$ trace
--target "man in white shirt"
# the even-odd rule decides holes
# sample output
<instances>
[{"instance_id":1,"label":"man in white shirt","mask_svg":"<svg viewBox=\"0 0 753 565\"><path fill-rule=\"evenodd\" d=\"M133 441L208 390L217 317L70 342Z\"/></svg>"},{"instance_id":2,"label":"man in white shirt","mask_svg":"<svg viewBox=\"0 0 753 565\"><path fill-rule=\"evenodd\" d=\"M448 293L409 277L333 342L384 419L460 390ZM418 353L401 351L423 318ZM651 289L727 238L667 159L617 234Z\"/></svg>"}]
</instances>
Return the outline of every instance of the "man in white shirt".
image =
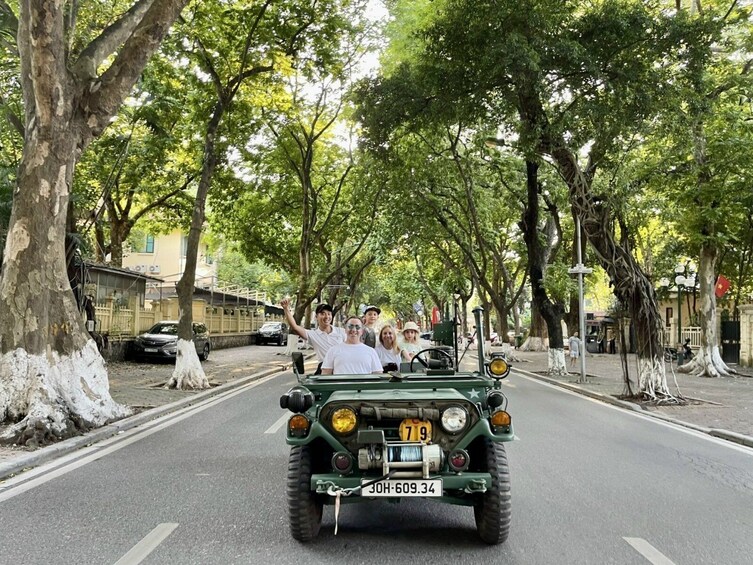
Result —
<instances>
[{"instance_id":1,"label":"man in white shirt","mask_svg":"<svg viewBox=\"0 0 753 565\"><path fill-rule=\"evenodd\" d=\"M329 349L333 346L343 342L346 336L344 330L333 326L332 321L333 311L331 305L322 303L318 305L315 310L317 323L317 328L313 330L309 330L296 323L290 310L290 300L286 298L281 301L281 305L287 322L291 331L310 343L319 361L315 374L320 374L322 363Z\"/></svg>"},{"instance_id":2,"label":"man in white shirt","mask_svg":"<svg viewBox=\"0 0 753 565\"><path fill-rule=\"evenodd\" d=\"M346 322L346 340L342 343L333 346L328 350L323 362L321 370L323 375L340 374L368 374L372 373L379 374L383 373L383 368L378 356L374 349L362 343L361 338L364 326L359 317L350 317Z\"/></svg>"}]
</instances>

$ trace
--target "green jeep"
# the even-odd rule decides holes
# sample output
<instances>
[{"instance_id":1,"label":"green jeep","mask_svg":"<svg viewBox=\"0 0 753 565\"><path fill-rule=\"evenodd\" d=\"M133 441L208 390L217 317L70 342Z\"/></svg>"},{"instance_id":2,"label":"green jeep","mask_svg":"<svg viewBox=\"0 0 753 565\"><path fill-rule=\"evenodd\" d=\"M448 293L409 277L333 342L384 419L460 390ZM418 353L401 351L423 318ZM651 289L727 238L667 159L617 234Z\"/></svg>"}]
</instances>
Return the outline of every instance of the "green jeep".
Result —
<instances>
[{"instance_id":1,"label":"green jeep","mask_svg":"<svg viewBox=\"0 0 753 565\"><path fill-rule=\"evenodd\" d=\"M448 347L432 347L421 352L404 371L374 375L304 375L302 355L293 353L299 383L280 398L280 406L294 413L288 420L286 442L292 446L288 463L287 494L291 535L298 541L311 541L319 532L324 504L335 504L335 533L340 503L367 502L380 498L424 497L458 505L472 506L480 539L489 544L503 543L508 536L511 520L511 498L509 470L504 444L514 439L512 423L500 382L509 372L509 365L500 353L487 360L481 347L477 372L458 371L456 344L453 357ZM477 328L481 328L481 307L474 310Z\"/></svg>"}]
</instances>

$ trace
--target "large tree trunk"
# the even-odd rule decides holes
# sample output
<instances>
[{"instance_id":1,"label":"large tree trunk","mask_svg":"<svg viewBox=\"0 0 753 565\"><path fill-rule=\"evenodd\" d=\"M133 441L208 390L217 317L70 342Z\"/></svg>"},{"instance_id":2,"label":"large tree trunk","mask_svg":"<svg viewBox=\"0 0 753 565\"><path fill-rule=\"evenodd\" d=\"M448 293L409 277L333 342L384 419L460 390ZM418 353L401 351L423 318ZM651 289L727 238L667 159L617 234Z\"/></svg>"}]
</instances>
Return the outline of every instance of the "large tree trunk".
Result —
<instances>
[{"instance_id":1,"label":"large tree trunk","mask_svg":"<svg viewBox=\"0 0 753 565\"><path fill-rule=\"evenodd\" d=\"M629 251L622 247L614 238L611 219L607 210L594 203L588 178L581 170L574 155L561 144L550 150L563 177L569 186L571 203L581 220L584 231L602 266L607 272L614 287L614 294L627 308L633 321L638 339L636 346L640 390L640 394L652 400L673 399L667 384L663 360L663 350L661 346L662 322L656 301L654 288Z\"/></svg>"},{"instance_id":2,"label":"large tree trunk","mask_svg":"<svg viewBox=\"0 0 753 565\"><path fill-rule=\"evenodd\" d=\"M725 364L720 355L717 336L715 277L717 253L715 248L705 245L701 248L699 270L701 305L701 346L697 354L691 361L680 366L679 371L685 373L689 373L694 376L713 377L726 376L736 372Z\"/></svg>"},{"instance_id":3,"label":"large tree trunk","mask_svg":"<svg viewBox=\"0 0 753 565\"><path fill-rule=\"evenodd\" d=\"M21 2L17 37L25 115L25 139L0 278L0 419L13 423L0 433L0 440L33 445L70 435L129 413L111 399L104 361L87 334L67 278L65 240L68 205L73 172L82 150L105 129L183 6L186 0L141 0L93 40L76 60L68 59L65 19L68 3L51 0L25 0ZM101 76L97 76L98 67L113 54L115 59Z\"/></svg>"},{"instance_id":4,"label":"large tree trunk","mask_svg":"<svg viewBox=\"0 0 753 565\"><path fill-rule=\"evenodd\" d=\"M527 159L526 163L527 183L527 202L522 222L529 260L529 269L533 300L546 324L549 340L548 375L561 376L568 374L565 362L561 321L564 311L564 305L551 301L544 286L544 281L549 255L548 250L544 246L539 231L540 213L538 175L538 164Z\"/></svg>"},{"instance_id":5,"label":"large tree trunk","mask_svg":"<svg viewBox=\"0 0 753 565\"><path fill-rule=\"evenodd\" d=\"M127 415L130 411L112 400L104 361L85 329L66 275L64 239L69 189L75 164L75 144L57 122L38 120L27 129L27 137L4 255L2 275L0 279L0 420L14 423L0 435L2 441L35 446L73 435L81 431Z\"/></svg>"}]
</instances>

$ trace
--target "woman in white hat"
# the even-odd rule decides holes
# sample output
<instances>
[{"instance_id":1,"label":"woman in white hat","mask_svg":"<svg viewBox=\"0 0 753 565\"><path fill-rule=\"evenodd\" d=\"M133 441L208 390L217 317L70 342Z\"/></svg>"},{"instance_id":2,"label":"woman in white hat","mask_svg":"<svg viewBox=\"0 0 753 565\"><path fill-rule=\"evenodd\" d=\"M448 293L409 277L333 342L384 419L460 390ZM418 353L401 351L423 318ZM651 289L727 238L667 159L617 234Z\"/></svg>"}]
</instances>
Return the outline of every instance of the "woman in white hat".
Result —
<instances>
[{"instance_id":1,"label":"woman in white hat","mask_svg":"<svg viewBox=\"0 0 753 565\"><path fill-rule=\"evenodd\" d=\"M422 347L419 343L419 328L415 322L409 321L405 325L402 331L403 335L403 341L402 352L403 358L407 361L411 361L415 354L422 350Z\"/></svg>"}]
</instances>

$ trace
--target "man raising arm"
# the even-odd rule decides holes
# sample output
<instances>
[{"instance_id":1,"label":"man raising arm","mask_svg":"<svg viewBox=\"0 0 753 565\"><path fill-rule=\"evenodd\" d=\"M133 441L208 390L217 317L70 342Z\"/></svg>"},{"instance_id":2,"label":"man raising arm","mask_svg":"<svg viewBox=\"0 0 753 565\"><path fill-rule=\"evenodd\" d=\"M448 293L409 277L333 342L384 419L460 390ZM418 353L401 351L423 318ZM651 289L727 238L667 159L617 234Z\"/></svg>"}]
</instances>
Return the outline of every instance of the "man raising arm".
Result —
<instances>
[{"instance_id":1,"label":"man raising arm","mask_svg":"<svg viewBox=\"0 0 753 565\"><path fill-rule=\"evenodd\" d=\"M296 323L290 310L290 300L286 298L281 301L281 305L287 322L292 332L304 339L308 340L314 350L319 363L315 374L320 374L321 364L327 352L331 347L344 341L345 337L345 333L341 328L337 328L332 325L332 318L333 312L332 307L328 304L319 304L315 309L317 324L317 328L313 330L309 330Z\"/></svg>"}]
</instances>

